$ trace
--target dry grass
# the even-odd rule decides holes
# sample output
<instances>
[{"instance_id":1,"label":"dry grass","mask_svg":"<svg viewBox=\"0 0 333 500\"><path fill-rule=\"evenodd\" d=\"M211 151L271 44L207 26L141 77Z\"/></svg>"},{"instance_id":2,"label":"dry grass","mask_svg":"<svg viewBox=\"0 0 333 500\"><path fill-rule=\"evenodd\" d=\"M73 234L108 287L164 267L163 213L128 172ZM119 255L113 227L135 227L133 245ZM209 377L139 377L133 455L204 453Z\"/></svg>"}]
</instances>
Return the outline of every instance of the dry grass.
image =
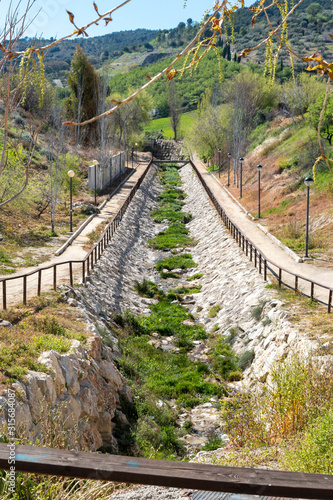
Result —
<instances>
[{"instance_id":1,"label":"dry grass","mask_svg":"<svg viewBox=\"0 0 333 500\"><path fill-rule=\"evenodd\" d=\"M89 241L89 248L96 242L98 241L102 234L105 228L106 224L105 222L101 222L96 228L86 235Z\"/></svg>"},{"instance_id":2,"label":"dry grass","mask_svg":"<svg viewBox=\"0 0 333 500\"><path fill-rule=\"evenodd\" d=\"M52 292L31 301L25 306L19 306L0 313L0 318L11 323L12 327L0 327L0 387L21 378L26 374L28 369L39 371L46 371L45 365L39 365L37 360L40 353L46 350L54 349L60 352L66 352L71 346L71 339L84 341L86 337L83 333L86 325L78 318L79 313L76 309L68 307L59 294Z\"/></svg>"}]
</instances>

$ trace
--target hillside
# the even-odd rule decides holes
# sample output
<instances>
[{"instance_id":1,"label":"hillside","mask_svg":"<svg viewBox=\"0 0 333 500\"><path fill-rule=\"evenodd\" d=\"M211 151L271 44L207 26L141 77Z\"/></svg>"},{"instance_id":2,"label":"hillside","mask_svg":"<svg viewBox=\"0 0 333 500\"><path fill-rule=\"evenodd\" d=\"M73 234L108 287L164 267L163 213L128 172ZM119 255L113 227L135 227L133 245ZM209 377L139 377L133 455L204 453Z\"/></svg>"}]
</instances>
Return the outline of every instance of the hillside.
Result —
<instances>
[{"instance_id":1,"label":"hillside","mask_svg":"<svg viewBox=\"0 0 333 500\"><path fill-rule=\"evenodd\" d=\"M230 184L228 189L237 200L257 219L258 213L258 173L256 167L260 163L263 167L261 174L261 215L260 224L301 257L304 257L305 245L306 205L307 193L304 178L313 175L312 165L320 154L315 129L310 127L308 123L299 119L295 125L290 119L279 116L271 122L260 126L252 134L247 154L244 159L243 168L243 181L242 198L240 198L240 190L236 187L237 177L234 184L233 167L235 161L231 161ZM318 266L333 267L333 175L321 161L316 169L315 182L310 190L310 226L309 255ZM227 159L223 157L223 170L219 177L217 173L215 175L222 184L227 185ZM330 155L331 149L324 141L326 153ZM219 160L215 155L215 164Z\"/></svg>"},{"instance_id":2,"label":"hillside","mask_svg":"<svg viewBox=\"0 0 333 500\"><path fill-rule=\"evenodd\" d=\"M151 30L141 29L117 32L102 36L66 40L50 50L45 56L46 72L50 80L60 79L65 83L66 76L76 45L80 45L86 53L93 65L105 74L112 76L122 73L126 73L134 68L144 67L153 74L154 68L149 65L161 59L174 55L192 39L197 31L199 25L190 19L186 22L180 22L176 28L169 30ZM305 0L289 19L289 38L296 51L302 54L311 53L318 49L325 58L332 49L332 41L328 35L333 30L332 9L332 4L330 0L320 2L318 13L309 14L309 7L316 2ZM267 31L267 24L262 14L259 16L256 24L251 28L251 19L253 14L249 9L245 8L236 12L234 19L235 42L228 46L225 33L217 44L222 57L228 60L237 60L237 56L243 49L255 46L264 36ZM290 78L290 62L288 52L282 49L278 59L279 65L277 77L281 79ZM242 64L252 61L261 67L265 59L265 45L256 52L251 54L243 60ZM281 17L278 8L274 7L270 12L270 19L273 26L279 24ZM296 70L304 69L304 63L294 60ZM21 40L21 49L25 48L31 41ZM231 30L229 26L228 31L228 40L230 41ZM50 40L40 40L44 44ZM205 36L211 33L206 29Z\"/></svg>"}]
</instances>

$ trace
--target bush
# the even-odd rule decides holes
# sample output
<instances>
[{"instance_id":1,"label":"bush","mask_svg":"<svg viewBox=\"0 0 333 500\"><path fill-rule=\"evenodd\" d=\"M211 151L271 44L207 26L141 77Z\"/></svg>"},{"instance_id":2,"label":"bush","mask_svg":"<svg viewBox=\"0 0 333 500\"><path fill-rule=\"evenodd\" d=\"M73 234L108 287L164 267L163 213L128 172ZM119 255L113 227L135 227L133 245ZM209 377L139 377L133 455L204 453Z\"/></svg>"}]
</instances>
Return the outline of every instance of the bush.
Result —
<instances>
[{"instance_id":1,"label":"bush","mask_svg":"<svg viewBox=\"0 0 333 500\"><path fill-rule=\"evenodd\" d=\"M283 462L286 469L302 472L324 474L333 474L333 409L329 408L324 414L320 416L311 423L306 431L302 436L300 445L296 449L286 453Z\"/></svg>"},{"instance_id":2,"label":"bush","mask_svg":"<svg viewBox=\"0 0 333 500\"><path fill-rule=\"evenodd\" d=\"M158 290L158 289L155 283L151 281L144 279L142 283L135 281L134 289L138 292L140 296L151 298L153 298L156 294Z\"/></svg>"},{"instance_id":3,"label":"bush","mask_svg":"<svg viewBox=\"0 0 333 500\"><path fill-rule=\"evenodd\" d=\"M260 301L258 305L252 309L251 313L251 317L255 319L257 321L259 321L260 318L264 307L266 303L266 301Z\"/></svg>"},{"instance_id":4,"label":"bush","mask_svg":"<svg viewBox=\"0 0 333 500\"><path fill-rule=\"evenodd\" d=\"M244 352L240 357L238 364L239 367L242 371L249 367L253 361L255 356L255 354L253 350L249 351L248 350Z\"/></svg>"},{"instance_id":5,"label":"bush","mask_svg":"<svg viewBox=\"0 0 333 500\"><path fill-rule=\"evenodd\" d=\"M209 318L213 318L217 316L218 312L221 310L221 306L218 304L217 304L213 306L208 310L208 316Z\"/></svg>"},{"instance_id":6,"label":"bush","mask_svg":"<svg viewBox=\"0 0 333 500\"><path fill-rule=\"evenodd\" d=\"M230 373L237 371L237 357L230 346L226 341L224 337L221 336L213 340L213 343L209 358L213 368L224 380L228 379Z\"/></svg>"}]
</instances>

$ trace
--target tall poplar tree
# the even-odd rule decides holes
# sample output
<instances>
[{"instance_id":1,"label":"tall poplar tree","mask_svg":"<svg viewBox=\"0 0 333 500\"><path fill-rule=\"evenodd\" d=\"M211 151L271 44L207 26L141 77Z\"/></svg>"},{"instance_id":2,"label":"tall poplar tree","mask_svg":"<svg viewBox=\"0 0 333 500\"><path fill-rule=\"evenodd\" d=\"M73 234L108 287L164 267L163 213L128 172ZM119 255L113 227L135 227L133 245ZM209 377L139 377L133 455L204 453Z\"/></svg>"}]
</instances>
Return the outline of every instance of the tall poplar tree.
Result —
<instances>
[{"instance_id":1,"label":"tall poplar tree","mask_svg":"<svg viewBox=\"0 0 333 500\"><path fill-rule=\"evenodd\" d=\"M65 107L67 118L79 122L87 120L97 115L101 84L100 77L95 69L88 59L82 48L77 46L72 59L70 71L67 80L67 82L71 92L70 96L66 101ZM88 144L96 141L97 127L96 122L82 128L78 126L74 128L75 141L77 145L83 143Z\"/></svg>"}]
</instances>

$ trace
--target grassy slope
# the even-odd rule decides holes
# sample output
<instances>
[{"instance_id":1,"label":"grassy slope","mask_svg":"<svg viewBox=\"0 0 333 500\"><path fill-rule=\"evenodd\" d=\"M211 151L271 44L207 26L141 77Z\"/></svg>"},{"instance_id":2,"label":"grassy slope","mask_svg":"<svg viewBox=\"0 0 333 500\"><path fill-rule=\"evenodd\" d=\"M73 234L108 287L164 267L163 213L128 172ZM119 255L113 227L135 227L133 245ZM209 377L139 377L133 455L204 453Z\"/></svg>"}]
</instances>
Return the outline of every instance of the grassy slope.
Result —
<instances>
[{"instance_id":1,"label":"grassy slope","mask_svg":"<svg viewBox=\"0 0 333 500\"><path fill-rule=\"evenodd\" d=\"M258 213L258 179L256 165L261 163L263 167L261 178L261 223L265 226L285 244L301 255L304 255L305 241L306 197L306 188L303 181L306 176L313 175L312 167L319 154L316 131L304 122L298 121L296 125L285 119L282 123L265 124L258 127L252 135L252 140L243 167L243 196L241 203L256 217ZM310 241L310 256L332 260L333 254L333 174L329 171L324 163L320 162L316 169L315 183L311 189L310 216L312 223L312 237ZM238 200L239 191L231 181L230 190ZM326 154L331 158L332 150L324 139ZM221 176L221 183L227 183L227 173L223 172ZM327 261L324 265L332 265Z\"/></svg>"},{"instance_id":2,"label":"grassy slope","mask_svg":"<svg viewBox=\"0 0 333 500\"><path fill-rule=\"evenodd\" d=\"M151 121L145 125L144 130L146 132L153 134L157 132L162 134L164 138L169 139L173 139L174 135L170 125L170 120L169 116L164 118L157 118ZM181 117L180 128L180 135L185 135L191 125L194 116L196 112L192 110L191 112L183 113Z\"/></svg>"}]
</instances>

